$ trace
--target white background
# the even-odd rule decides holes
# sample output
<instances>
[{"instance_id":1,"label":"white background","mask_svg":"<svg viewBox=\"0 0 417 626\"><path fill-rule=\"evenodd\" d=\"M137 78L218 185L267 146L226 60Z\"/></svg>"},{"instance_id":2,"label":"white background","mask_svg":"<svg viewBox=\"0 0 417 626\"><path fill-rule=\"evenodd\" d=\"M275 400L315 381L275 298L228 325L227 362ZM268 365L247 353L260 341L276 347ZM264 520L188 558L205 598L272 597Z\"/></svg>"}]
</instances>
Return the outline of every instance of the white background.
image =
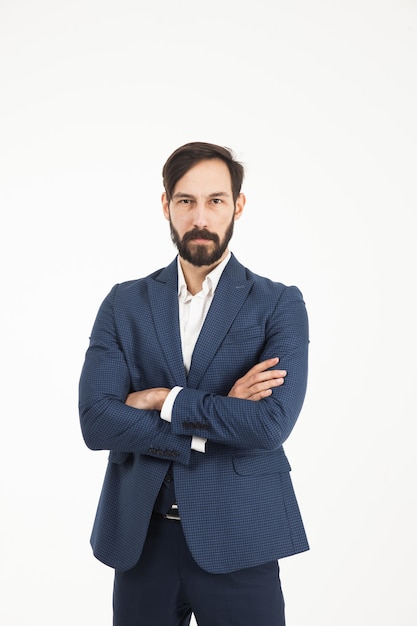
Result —
<instances>
[{"instance_id":1,"label":"white background","mask_svg":"<svg viewBox=\"0 0 417 626\"><path fill-rule=\"evenodd\" d=\"M416 569L416 318L417 8L416 0L261 0L248 4L239 0L179 1L101 0L0 0L0 161L2 325L0 580L0 622L6 626L110 626L112 571L93 558L88 541L106 463L106 452L90 452L84 445L78 423L77 385L91 327L99 305L114 283L144 275L167 264L175 254L160 208L162 164L173 150L187 141L202 140L229 146L246 165L247 211L237 224L232 248L239 260L258 273L302 288L310 316L311 354L309 388L303 412L286 448L293 467L292 475L312 551L280 562L289 626L414 626L417 622Z\"/></svg>"}]
</instances>

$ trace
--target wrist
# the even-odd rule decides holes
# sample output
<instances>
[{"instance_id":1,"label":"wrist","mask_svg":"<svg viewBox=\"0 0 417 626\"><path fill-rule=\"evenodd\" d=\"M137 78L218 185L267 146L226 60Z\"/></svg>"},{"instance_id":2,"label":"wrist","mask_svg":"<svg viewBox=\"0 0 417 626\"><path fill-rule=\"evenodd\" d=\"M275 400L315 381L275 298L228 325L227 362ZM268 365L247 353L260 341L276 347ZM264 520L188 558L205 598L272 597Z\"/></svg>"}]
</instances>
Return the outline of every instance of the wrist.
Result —
<instances>
[{"instance_id":1,"label":"wrist","mask_svg":"<svg viewBox=\"0 0 417 626\"><path fill-rule=\"evenodd\" d=\"M161 411L165 401L170 391L170 389L162 388L158 389L157 398L157 406L156 408L160 411Z\"/></svg>"}]
</instances>

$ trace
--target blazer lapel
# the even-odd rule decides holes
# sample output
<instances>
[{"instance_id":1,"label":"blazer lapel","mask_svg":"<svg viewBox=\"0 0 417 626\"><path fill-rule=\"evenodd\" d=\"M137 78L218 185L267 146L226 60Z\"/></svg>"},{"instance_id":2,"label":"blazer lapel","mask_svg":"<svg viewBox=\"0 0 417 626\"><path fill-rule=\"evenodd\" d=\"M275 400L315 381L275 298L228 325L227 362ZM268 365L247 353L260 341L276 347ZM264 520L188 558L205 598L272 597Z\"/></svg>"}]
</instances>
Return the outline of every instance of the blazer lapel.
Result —
<instances>
[{"instance_id":1,"label":"blazer lapel","mask_svg":"<svg viewBox=\"0 0 417 626\"><path fill-rule=\"evenodd\" d=\"M172 377L172 386L178 385L183 387L187 386L186 374L183 361L178 315L178 287L177 260L175 259L172 263L160 272L160 274L149 279L149 290L150 304L155 323L155 327L159 342L170 372Z\"/></svg>"},{"instance_id":2,"label":"blazer lapel","mask_svg":"<svg viewBox=\"0 0 417 626\"><path fill-rule=\"evenodd\" d=\"M224 270L216 289L214 297L198 339L193 353L191 365L188 377L188 386L197 389L207 368L225 337L230 327L250 292L254 280L247 280L245 269L233 255Z\"/></svg>"}]
</instances>

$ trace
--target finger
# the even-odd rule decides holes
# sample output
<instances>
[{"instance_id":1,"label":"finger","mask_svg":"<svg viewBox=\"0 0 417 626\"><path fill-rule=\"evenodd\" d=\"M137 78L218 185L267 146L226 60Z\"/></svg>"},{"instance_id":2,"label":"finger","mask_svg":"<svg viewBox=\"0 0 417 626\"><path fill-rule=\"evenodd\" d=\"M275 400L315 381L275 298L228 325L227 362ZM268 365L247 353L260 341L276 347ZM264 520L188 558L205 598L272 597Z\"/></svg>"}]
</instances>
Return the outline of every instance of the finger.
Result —
<instances>
[{"instance_id":1,"label":"finger","mask_svg":"<svg viewBox=\"0 0 417 626\"><path fill-rule=\"evenodd\" d=\"M249 387L265 382L269 382L278 379L284 379L287 373L285 370L268 370L252 375L246 379L246 382Z\"/></svg>"},{"instance_id":2,"label":"finger","mask_svg":"<svg viewBox=\"0 0 417 626\"><path fill-rule=\"evenodd\" d=\"M259 380L267 380L277 378L283 378L287 375L287 371L285 370L265 370L265 371L258 373L253 377Z\"/></svg>"},{"instance_id":3,"label":"finger","mask_svg":"<svg viewBox=\"0 0 417 626\"><path fill-rule=\"evenodd\" d=\"M258 401L263 399L271 395L272 393L272 389L266 389L264 390L259 392L247 398L247 400L254 401Z\"/></svg>"},{"instance_id":4,"label":"finger","mask_svg":"<svg viewBox=\"0 0 417 626\"><path fill-rule=\"evenodd\" d=\"M270 368L277 364L279 362L279 358L277 357L273 357L275 358L268 359L259 363L258 363L251 368L247 373L247 375L250 374L261 372Z\"/></svg>"},{"instance_id":5,"label":"finger","mask_svg":"<svg viewBox=\"0 0 417 626\"><path fill-rule=\"evenodd\" d=\"M284 383L284 378L280 377L262 381L252 385L248 390L249 397L255 394L260 393L272 388L280 386Z\"/></svg>"}]
</instances>

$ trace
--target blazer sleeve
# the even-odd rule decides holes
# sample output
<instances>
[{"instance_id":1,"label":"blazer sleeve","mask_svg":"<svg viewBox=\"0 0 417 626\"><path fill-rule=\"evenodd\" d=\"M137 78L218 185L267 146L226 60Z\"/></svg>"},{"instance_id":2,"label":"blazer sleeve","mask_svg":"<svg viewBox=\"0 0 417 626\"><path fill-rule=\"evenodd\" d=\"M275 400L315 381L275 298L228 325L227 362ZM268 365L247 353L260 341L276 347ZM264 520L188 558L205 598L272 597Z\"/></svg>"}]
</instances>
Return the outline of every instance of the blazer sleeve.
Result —
<instances>
[{"instance_id":1,"label":"blazer sleeve","mask_svg":"<svg viewBox=\"0 0 417 626\"><path fill-rule=\"evenodd\" d=\"M130 372L119 341L113 311L113 300L117 284L101 305L94 324L79 383L79 409L81 428L86 445L93 450L109 450L144 454L188 464L190 459L190 446L191 438L188 433L175 434L168 423L160 419L159 411L140 410L126 405L125 400L131 389Z\"/></svg>"},{"instance_id":2,"label":"blazer sleeve","mask_svg":"<svg viewBox=\"0 0 417 626\"><path fill-rule=\"evenodd\" d=\"M171 428L177 434L188 434L206 437L210 441L238 448L271 450L280 447L290 434L300 413L306 394L308 362L308 319L305 305L301 292L295 287L285 287L273 312L267 320L264 345L258 361L278 356L280 360L276 368L288 370L284 385L273 389L272 395L260 401L244 400L210 393L206 390L184 388L178 395L173 406Z\"/></svg>"}]
</instances>

